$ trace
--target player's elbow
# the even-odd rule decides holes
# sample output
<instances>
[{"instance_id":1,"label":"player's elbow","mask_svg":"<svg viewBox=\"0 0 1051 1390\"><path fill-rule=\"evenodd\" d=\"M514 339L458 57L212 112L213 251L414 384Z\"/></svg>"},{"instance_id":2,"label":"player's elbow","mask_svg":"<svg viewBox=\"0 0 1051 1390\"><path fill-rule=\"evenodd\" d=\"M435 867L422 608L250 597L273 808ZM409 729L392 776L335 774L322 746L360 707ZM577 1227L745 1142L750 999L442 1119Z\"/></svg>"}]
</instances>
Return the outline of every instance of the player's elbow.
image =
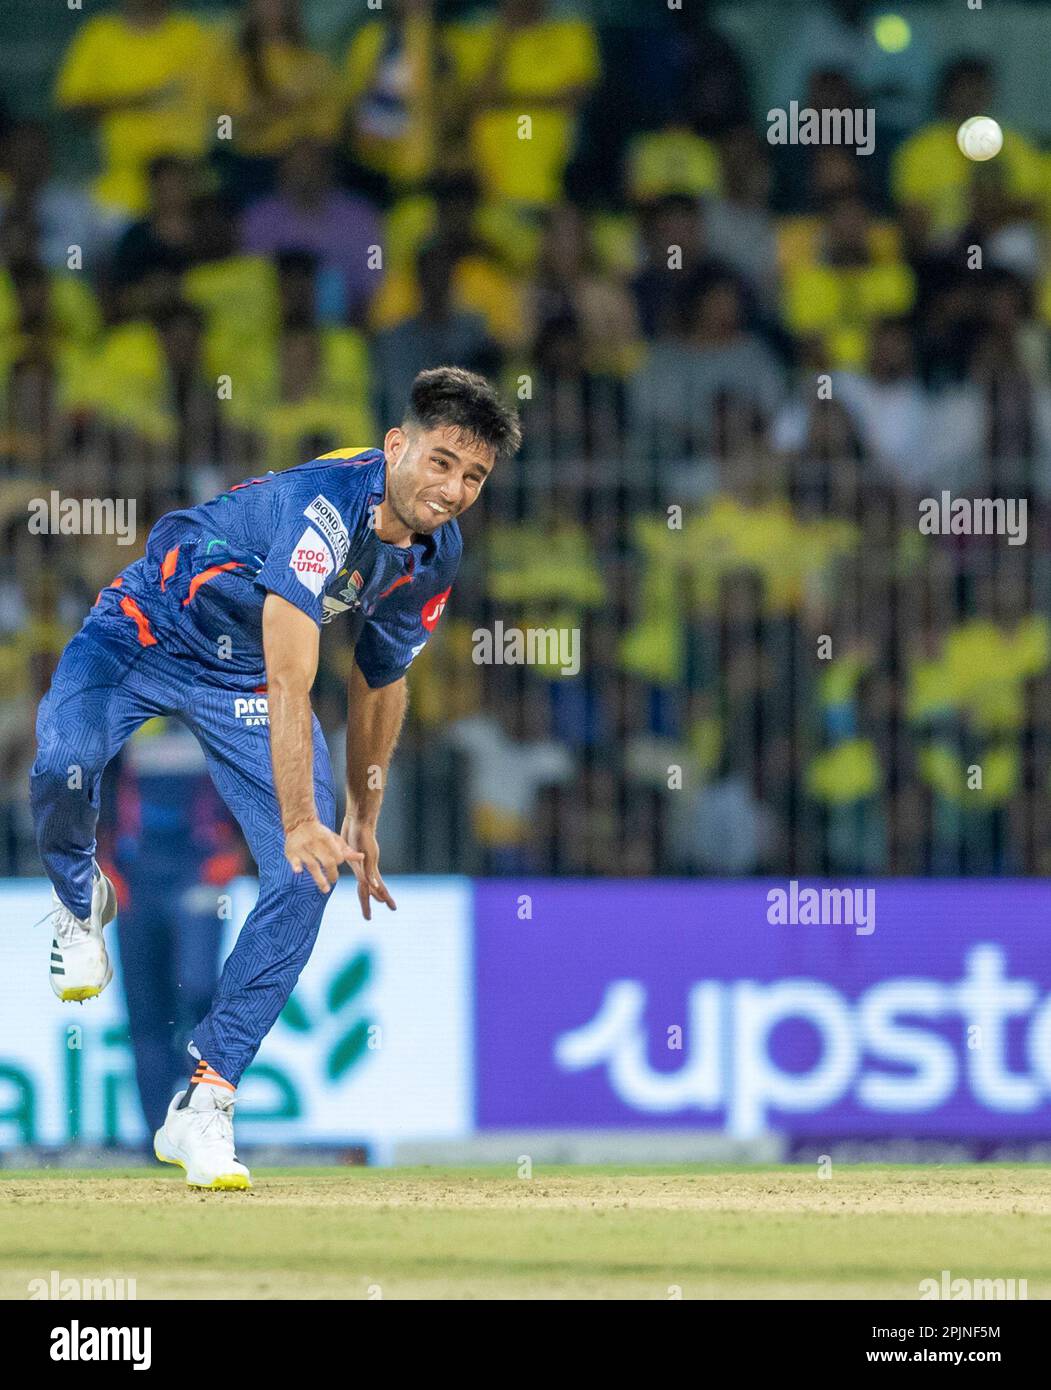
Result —
<instances>
[{"instance_id":1,"label":"player's elbow","mask_svg":"<svg viewBox=\"0 0 1051 1390\"><path fill-rule=\"evenodd\" d=\"M317 666L317 655L308 651L297 650L294 645L284 646L276 644L265 652L265 658L268 693L272 696L283 694L294 696L305 693L309 694L315 678Z\"/></svg>"},{"instance_id":2,"label":"player's elbow","mask_svg":"<svg viewBox=\"0 0 1051 1390\"><path fill-rule=\"evenodd\" d=\"M272 693L276 690L311 690L316 673L319 651L318 629L310 618L278 596L271 593L267 598L263 612L263 643L268 689Z\"/></svg>"},{"instance_id":3,"label":"player's elbow","mask_svg":"<svg viewBox=\"0 0 1051 1390\"><path fill-rule=\"evenodd\" d=\"M309 692L313 683L307 672L299 668L280 666L275 669L267 668L267 691L270 696L281 695L291 696Z\"/></svg>"}]
</instances>

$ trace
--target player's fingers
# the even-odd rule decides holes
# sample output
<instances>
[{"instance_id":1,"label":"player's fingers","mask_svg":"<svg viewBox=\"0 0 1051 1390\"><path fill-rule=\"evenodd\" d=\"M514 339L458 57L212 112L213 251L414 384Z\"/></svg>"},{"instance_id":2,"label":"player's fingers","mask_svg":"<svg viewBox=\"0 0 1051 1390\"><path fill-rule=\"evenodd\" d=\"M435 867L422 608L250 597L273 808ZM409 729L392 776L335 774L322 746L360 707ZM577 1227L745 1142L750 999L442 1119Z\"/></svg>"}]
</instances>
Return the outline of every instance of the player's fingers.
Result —
<instances>
[{"instance_id":1,"label":"player's fingers","mask_svg":"<svg viewBox=\"0 0 1051 1390\"><path fill-rule=\"evenodd\" d=\"M352 848L341 835L338 835L334 832L329 832L328 843L331 853L334 857L337 866L344 862L351 864L364 858L362 853Z\"/></svg>"},{"instance_id":2,"label":"player's fingers","mask_svg":"<svg viewBox=\"0 0 1051 1390\"><path fill-rule=\"evenodd\" d=\"M331 891L331 885L322 870L318 861L311 855L306 861L306 867L320 890L326 894Z\"/></svg>"},{"instance_id":3,"label":"player's fingers","mask_svg":"<svg viewBox=\"0 0 1051 1390\"><path fill-rule=\"evenodd\" d=\"M334 832L328 832L325 845L324 859L327 868L330 865L334 874L338 877L340 869L346 858L347 846Z\"/></svg>"},{"instance_id":4,"label":"player's fingers","mask_svg":"<svg viewBox=\"0 0 1051 1390\"><path fill-rule=\"evenodd\" d=\"M365 921L371 921L370 895L369 886L364 877L359 878L358 893L358 898Z\"/></svg>"},{"instance_id":5,"label":"player's fingers","mask_svg":"<svg viewBox=\"0 0 1051 1390\"><path fill-rule=\"evenodd\" d=\"M340 860L333 856L326 847L324 854L319 854L318 859L326 878L332 887L338 882Z\"/></svg>"},{"instance_id":6,"label":"player's fingers","mask_svg":"<svg viewBox=\"0 0 1051 1390\"><path fill-rule=\"evenodd\" d=\"M390 893L382 879L377 875L372 879L370 884L373 896L379 901L384 902L391 910L396 910L396 905Z\"/></svg>"},{"instance_id":7,"label":"player's fingers","mask_svg":"<svg viewBox=\"0 0 1051 1390\"><path fill-rule=\"evenodd\" d=\"M378 854L369 852L364 867L363 877L367 884L370 896L375 898L393 908L395 905L379 873L378 866Z\"/></svg>"}]
</instances>

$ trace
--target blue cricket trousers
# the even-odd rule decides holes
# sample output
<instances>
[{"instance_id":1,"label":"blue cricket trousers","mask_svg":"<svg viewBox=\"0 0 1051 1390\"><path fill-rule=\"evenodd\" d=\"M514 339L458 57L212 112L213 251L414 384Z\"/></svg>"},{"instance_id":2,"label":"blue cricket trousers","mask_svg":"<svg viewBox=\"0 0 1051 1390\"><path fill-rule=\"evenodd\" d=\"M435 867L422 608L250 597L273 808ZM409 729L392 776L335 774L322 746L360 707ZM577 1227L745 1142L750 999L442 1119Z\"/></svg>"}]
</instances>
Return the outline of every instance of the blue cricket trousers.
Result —
<instances>
[{"instance_id":1,"label":"blue cricket trousers","mask_svg":"<svg viewBox=\"0 0 1051 1390\"><path fill-rule=\"evenodd\" d=\"M153 717L167 715L182 719L202 746L214 784L241 827L259 869L260 894L226 962L209 1012L192 1031L195 1050L224 1078L236 1085L287 1001L312 950L327 900L308 873L294 874L283 855L284 836L272 774L269 727L259 719L258 704L245 691L223 688L221 673L207 671L194 660L165 650L160 644L142 645L125 616L95 609L64 652L37 716L37 757L31 773L31 800L39 854L62 902L81 919L89 915L100 780L104 768L138 726ZM322 732L314 716L314 789L319 818L330 827L334 823L335 803L331 766Z\"/></svg>"}]
</instances>

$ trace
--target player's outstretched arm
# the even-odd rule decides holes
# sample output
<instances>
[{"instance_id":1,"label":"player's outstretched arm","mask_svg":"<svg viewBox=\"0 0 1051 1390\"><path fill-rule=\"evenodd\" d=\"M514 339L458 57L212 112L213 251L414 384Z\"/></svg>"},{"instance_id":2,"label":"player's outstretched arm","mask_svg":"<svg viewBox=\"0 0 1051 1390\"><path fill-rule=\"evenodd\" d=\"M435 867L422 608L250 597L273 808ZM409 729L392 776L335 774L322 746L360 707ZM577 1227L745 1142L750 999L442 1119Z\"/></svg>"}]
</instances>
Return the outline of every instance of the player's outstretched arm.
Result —
<instances>
[{"instance_id":1,"label":"player's outstretched arm","mask_svg":"<svg viewBox=\"0 0 1051 1390\"><path fill-rule=\"evenodd\" d=\"M318 819L314 794L312 710L310 696L318 665L319 631L315 622L305 613L275 593L268 594L263 607L263 644L267 678L271 755L275 786L285 835L285 856L295 873L308 871L324 894L337 882L340 863L361 861L364 856Z\"/></svg>"},{"instance_id":2,"label":"player's outstretched arm","mask_svg":"<svg viewBox=\"0 0 1051 1390\"><path fill-rule=\"evenodd\" d=\"M396 905L379 872L379 851L376 832L387 770L402 726L407 705L407 688L404 676L378 689L370 688L355 661L348 683L347 756L347 808L342 831L344 840L351 848L362 852L363 862L352 865L358 881L358 895L365 920L371 920L371 898L383 902L393 911Z\"/></svg>"}]
</instances>

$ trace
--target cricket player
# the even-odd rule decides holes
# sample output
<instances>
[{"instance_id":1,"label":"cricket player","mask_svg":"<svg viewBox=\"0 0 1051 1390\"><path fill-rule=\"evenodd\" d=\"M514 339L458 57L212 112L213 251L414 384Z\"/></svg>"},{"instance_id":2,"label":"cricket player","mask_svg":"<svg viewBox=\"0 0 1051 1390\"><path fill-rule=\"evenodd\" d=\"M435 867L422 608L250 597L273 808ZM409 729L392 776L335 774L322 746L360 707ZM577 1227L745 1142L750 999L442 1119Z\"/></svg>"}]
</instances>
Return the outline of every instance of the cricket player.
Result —
<instances>
[{"instance_id":1,"label":"cricket player","mask_svg":"<svg viewBox=\"0 0 1051 1390\"><path fill-rule=\"evenodd\" d=\"M494 464L514 454L521 440L518 418L481 376L443 366L415 378L405 419L385 435L383 447L342 449L283 472L249 480L206 504L169 513L150 531L145 554L106 587L63 655L39 711L30 791L39 853L54 887L50 979L59 999L82 1001L100 994L112 975L102 928L116 915L114 890L95 862L100 777L107 763L143 721L161 715L182 719L202 745L211 777L241 827L258 866L260 894L226 963L209 1012L195 1028L189 1050L197 1061L185 1089L176 1095L153 1142L157 1158L184 1166L190 1186L234 1190L250 1186L249 1170L234 1155L233 1119L236 1085L284 1006L310 953L342 862L351 863L366 920L372 900L396 907L379 871L377 828L383 781L406 712L406 669L428 640L447 603L463 545L456 519L476 501ZM332 774L323 736L310 702L322 624L343 613L355 614L359 633L348 691L346 817L337 835Z\"/></svg>"}]
</instances>

